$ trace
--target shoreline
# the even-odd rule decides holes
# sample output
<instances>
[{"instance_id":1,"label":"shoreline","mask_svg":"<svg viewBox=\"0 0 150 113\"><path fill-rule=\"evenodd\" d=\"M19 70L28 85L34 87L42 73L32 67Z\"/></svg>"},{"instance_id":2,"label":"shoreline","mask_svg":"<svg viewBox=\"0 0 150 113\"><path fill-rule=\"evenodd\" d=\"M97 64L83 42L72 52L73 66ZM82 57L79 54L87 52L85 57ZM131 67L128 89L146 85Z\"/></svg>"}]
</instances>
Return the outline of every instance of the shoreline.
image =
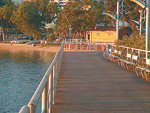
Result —
<instances>
[{"instance_id":1,"label":"shoreline","mask_svg":"<svg viewBox=\"0 0 150 113\"><path fill-rule=\"evenodd\" d=\"M3 43L0 43L0 49L11 50L34 50L43 51L54 52L58 52L60 48L60 46L44 46L44 47L37 45L39 46L35 46L33 47L32 45L18 44Z\"/></svg>"}]
</instances>

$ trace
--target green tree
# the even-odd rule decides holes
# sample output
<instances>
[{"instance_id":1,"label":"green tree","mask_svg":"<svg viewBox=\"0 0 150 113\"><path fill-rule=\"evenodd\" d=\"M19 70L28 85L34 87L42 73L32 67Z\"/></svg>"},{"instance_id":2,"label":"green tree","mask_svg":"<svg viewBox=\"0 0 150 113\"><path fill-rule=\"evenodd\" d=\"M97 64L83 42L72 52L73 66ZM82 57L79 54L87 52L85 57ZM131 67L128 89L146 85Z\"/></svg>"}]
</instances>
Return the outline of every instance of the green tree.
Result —
<instances>
[{"instance_id":1,"label":"green tree","mask_svg":"<svg viewBox=\"0 0 150 113\"><path fill-rule=\"evenodd\" d=\"M15 8L17 7L13 4L15 3L10 0L3 0L1 1L0 2L0 24L2 27L2 40L5 40L6 29L11 27L12 25L11 21L10 20L11 17L13 13L13 10L17 9Z\"/></svg>"},{"instance_id":2,"label":"green tree","mask_svg":"<svg viewBox=\"0 0 150 113\"><path fill-rule=\"evenodd\" d=\"M59 5L57 3L49 2L49 0L32 0L30 1L34 2L35 7L37 8L40 13L41 17L42 17L42 21L47 23L51 23L56 17L55 15L59 12Z\"/></svg>"},{"instance_id":3,"label":"green tree","mask_svg":"<svg viewBox=\"0 0 150 113\"><path fill-rule=\"evenodd\" d=\"M104 6L101 1L99 4L97 1L85 0L79 1L81 0L74 0L74 2L68 2L67 5L66 4L61 12L63 14L59 15L58 16L58 20L56 24L56 32L62 33L65 34L69 32L69 27L67 26L71 25L72 29L73 27L72 31L75 35L78 34L80 34L82 39L84 35L84 32L90 28L94 28L97 23L102 22L99 20L103 20L102 15L100 15L102 12L104 8L102 7ZM66 17L64 16L65 14L66 16ZM68 18L68 22L67 20Z\"/></svg>"},{"instance_id":4,"label":"green tree","mask_svg":"<svg viewBox=\"0 0 150 113\"><path fill-rule=\"evenodd\" d=\"M122 17L120 17L122 21L125 21L132 27L133 31L133 32L137 33L137 27L136 29L137 24L134 22L132 21L134 20L138 21L140 18L139 10L142 8L137 4L129 0L124 0L123 8L120 8L120 15L122 15ZM105 12L109 12L111 14L116 16L117 8L117 0L106 0ZM111 22L114 23L116 23L114 22L116 21L111 18L107 16L106 16L108 21L111 23ZM120 2L121 4L122 0Z\"/></svg>"},{"instance_id":5,"label":"green tree","mask_svg":"<svg viewBox=\"0 0 150 113\"><path fill-rule=\"evenodd\" d=\"M47 40L52 42L53 41L56 39L54 31L54 29L50 28L49 30L48 28L49 33L50 34L46 36L46 38Z\"/></svg>"},{"instance_id":6,"label":"green tree","mask_svg":"<svg viewBox=\"0 0 150 113\"><path fill-rule=\"evenodd\" d=\"M40 35L42 31L45 31L42 29L45 29L45 24L47 23L51 23L55 17L55 12L56 14L58 10L56 5L58 4L53 3L49 3L49 1L47 0L32 0L30 1L24 1L20 3L18 8L16 12L15 11L11 19L14 24L18 27L16 28L21 30L21 31L30 35L33 35L34 39L36 39L40 38Z\"/></svg>"},{"instance_id":7,"label":"green tree","mask_svg":"<svg viewBox=\"0 0 150 113\"><path fill-rule=\"evenodd\" d=\"M139 10L141 10L141 7L137 4L128 0L124 0L124 2L125 8L124 8L122 20L125 21L131 26L134 33L137 33L138 31L136 27L137 25L138 24L133 21L134 20L139 21L140 17L140 16Z\"/></svg>"},{"instance_id":8,"label":"green tree","mask_svg":"<svg viewBox=\"0 0 150 113\"><path fill-rule=\"evenodd\" d=\"M17 29L19 29L23 32L28 33L29 35L33 34L34 38L38 36L40 33L38 32L41 32L40 28L42 25L41 20L42 22L42 19L39 13L37 8L35 6L33 2L25 1L24 1L20 3L18 8L16 12L15 11L11 19L13 23L15 23Z\"/></svg>"}]
</instances>

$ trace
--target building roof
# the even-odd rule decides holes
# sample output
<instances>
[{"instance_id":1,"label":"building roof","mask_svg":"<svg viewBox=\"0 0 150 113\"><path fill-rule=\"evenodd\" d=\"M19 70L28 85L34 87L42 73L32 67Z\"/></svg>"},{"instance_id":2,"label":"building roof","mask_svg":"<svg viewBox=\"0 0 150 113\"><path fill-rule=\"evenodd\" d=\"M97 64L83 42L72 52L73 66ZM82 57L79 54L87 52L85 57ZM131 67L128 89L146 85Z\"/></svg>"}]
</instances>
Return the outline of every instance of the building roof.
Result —
<instances>
[{"instance_id":1,"label":"building roof","mask_svg":"<svg viewBox=\"0 0 150 113\"><path fill-rule=\"evenodd\" d=\"M92 31L116 31L116 27L112 26L97 26L99 27L94 27L96 28L89 30ZM128 29L132 29L130 27L126 26L121 26L120 25L119 30L122 30L126 28Z\"/></svg>"}]
</instances>

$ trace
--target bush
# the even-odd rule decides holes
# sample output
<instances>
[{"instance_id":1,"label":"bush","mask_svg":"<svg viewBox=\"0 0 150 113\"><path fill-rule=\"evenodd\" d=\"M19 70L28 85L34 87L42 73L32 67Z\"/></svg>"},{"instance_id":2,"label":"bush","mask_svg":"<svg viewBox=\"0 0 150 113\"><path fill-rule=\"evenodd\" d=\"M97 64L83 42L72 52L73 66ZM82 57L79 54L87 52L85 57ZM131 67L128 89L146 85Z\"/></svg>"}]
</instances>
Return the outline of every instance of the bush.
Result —
<instances>
[{"instance_id":1,"label":"bush","mask_svg":"<svg viewBox=\"0 0 150 113\"><path fill-rule=\"evenodd\" d=\"M47 40L52 42L52 41L56 40L55 34L51 34L46 36Z\"/></svg>"},{"instance_id":2,"label":"bush","mask_svg":"<svg viewBox=\"0 0 150 113\"><path fill-rule=\"evenodd\" d=\"M125 37L124 36L122 40L115 41L117 42L115 44L119 46L125 46L133 48L141 49L145 49L145 36L140 37L136 35L131 35L131 36L127 38Z\"/></svg>"}]
</instances>

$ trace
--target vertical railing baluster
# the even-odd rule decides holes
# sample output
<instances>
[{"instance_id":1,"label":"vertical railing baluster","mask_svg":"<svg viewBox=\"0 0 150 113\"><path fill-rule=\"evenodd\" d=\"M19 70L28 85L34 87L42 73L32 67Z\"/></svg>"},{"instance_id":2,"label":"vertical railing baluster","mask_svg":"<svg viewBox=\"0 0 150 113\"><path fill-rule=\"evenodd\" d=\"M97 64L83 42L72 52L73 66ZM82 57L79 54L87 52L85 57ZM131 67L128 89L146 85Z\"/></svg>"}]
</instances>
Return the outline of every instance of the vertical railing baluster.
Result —
<instances>
[{"instance_id":1,"label":"vertical railing baluster","mask_svg":"<svg viewBox=\"0 0 150 113\"><path fill-rule=\"evenodd\" d=\"M96 51L98 51L97 42L96 43Z\"/></svg>"},{"instance_id":2,"label":"vertical railing baluster","mask_svg":"<svg viewBox=\"0 0 150 113\"><path fill-rule=\"evenodd\" d=\"M103 44L102 46L102 52L104 49Z\"/></svg>"},{"instance_id":3,"label":"vertical railing baluster","mask_svg":"<svg viewBox=\"0 0 150 113\"><path fill-rule=\"evenodd\" d=\"M140 58L140 50L138 50L138 55Z\"/></svg>"},{"instance_id":4,"label":"vertical railing baluster","mask_svg":"<svg viewBox=\"0 0 150 113\"><path fill-rule=\"evenodd\" d=\"M49 91L50 89L49 101L50 105L49 106L49 113L52 113L52 109L53 99L53 68L52 70L49 77Z\"/></svg>"},{"instance_id":5,"label":"vertical railing baluster","mask_svg":"<svg viewBox=\"0 0 150 113\"><path fill-rule=\"evenodd\" d=\"M89 43L89 50L91 53L91 43Z\"/></svg>"},{"instance_id":6,"label":"vertical railing baluster","mask_svg":"<svg viewBox=\"0 0 150 113\"><path fill-rule=\"evenodd\" d=\"M69 41L69 50L71 50L70 43Z\"/></svg>"},{"instance_id":7,"label":"vertical railing baluster","mask_svg":"<svg viewBox=\"0 0 150 113\"><path fill-rule=\"evenodd\" d=\"M35 113L36 109L36 106L32 104L28 104L28 105L30 109L30 113Z\"/></svg>"},{"instance_id":8,"label":"vertical railing baluster","mask_svg":"<svg viewBox=\"0 0 150 113\"><path fill-rule=\"evenodd\" d=\"M76 44L76 49L78 53L78 41Z\"/></svg>"},{"instance_id":9,"label":"vertical railing baluster","mask_svg":"<svg viewBox=\"0 0 150 113\"><path fill-rule=\"evenodd\" d=\"M54 63L53 70L53 105L55 102L55 65Z\"/></svg>"},{"instance_id":10,"label":"vertical railing baluster","mask_svg":"<svg viewBox=\"0 0 150 113\"><path fill-rule=\"evenodd\" d=\"M43 113L47 113L47 94L48 84L46 83L45 87L42 94L42 107L41 105L42 109L41 110L45 112Z\"/></svg>"},{"instance_id":11,"label":"vertical railing baluster","mask_svg":"<svg viewBox=\"0 0 150 113\"><path fill-rule=\"evenodd\" d=\"M145 50L146 54L146 61L148 58L148 52L149 51Z\"/></svg>"}]
</instances>

